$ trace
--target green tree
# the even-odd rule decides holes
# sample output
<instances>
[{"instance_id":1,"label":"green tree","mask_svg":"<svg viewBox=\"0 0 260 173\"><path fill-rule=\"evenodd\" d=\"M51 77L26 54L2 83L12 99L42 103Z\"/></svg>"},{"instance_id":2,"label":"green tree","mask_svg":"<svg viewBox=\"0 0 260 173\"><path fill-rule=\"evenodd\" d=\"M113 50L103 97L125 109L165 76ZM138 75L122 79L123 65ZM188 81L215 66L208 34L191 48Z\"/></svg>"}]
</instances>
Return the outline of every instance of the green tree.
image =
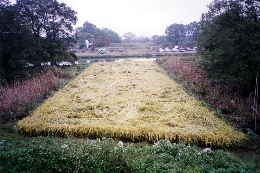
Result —
<instances>
[{"instance_id":1,"label":"green tree","mask_svg":"<svg viewBox=\"0 0 260 173\"><path fill-rule=\"evenodd\" d=\"M54 64L60 60L72 61L73 57L67 52L67 46L74 40L72 33L73 30L72 25L76 20L75 12L62 3L61 4L54 0L17 0L17 4L12 5L6 0L0 0L0 69L1 81L5 80L10 81L23 75L26 75L26 65L31 62L35 66L40 66L42 62L51 62Z\"/></svg>"},{"instance_id":2,"label":"green tree","mask_svg":"<svg viewBox=\"0 0 260 173\"><path fill-rule=\"evenodd\" d=\"M185 25L185 37L186 35L185 44L187 46L194 46L199 34L199 23L194 21L187 25Z\"/></svg>"},{"instance_id":3,"label":"green tree","mask_svg":"<svg viewBox=\"0 0 260 173\"><path fill-rule=\"evenodd\" d=\"M185 40L186 37L185 32L185 26L183 24L179 24L175 23L173 24L168 27L167 27L165 32L167 41L173 45L173 46L176 45L183 44Z\"/></svg>"},{"instance_id":4,"label":"green tree","mask_svg":"<svg viewBox=\"0 0 260 173\"><path fill-rule=\"evenodd\" d=\"M69 7L64 3L60 3L56 0L17 0L17 7L20 12L20 17L23 21L24 24L28 26L36 37L44 36L48 39L55 40L61 38L67 38L72 36L71 34L73 30L73 25L75 25L77 21L76 12Z\"/></svg>"},{"instance_id":5,"label":"green tree","mask_svg":"<svg viewBox=\"0 0 260 173\"><path fill-rule=\"evenodd\" d=\"M107 37L110 41L112 43L121 43L121 39L118 34L110 29L106 28L103 28L102 30L101 28L100 35L101 36Z\"/></svg>"},{"instance_id":6,"label":"green tree","mask_svg":"<svg viewBox=\"0 0 260 173\"><path fill-rule=\"evenodd\" d=\"M114 43L120 43L121 41L121 40L118 34L110 29L106 28L100 29L96 27L97 26L87 21L83 24L83 27L81 27L77 28L77 37L79 42L85 42L85 40L87 40L91 42L94 42L98 40L100 41L102 37L109 39L109 42Z\"/></svg>"},{"instance_id":7,"label":"green tree","mask_svg":"<svg viewBox=\"0 0 260 173\"><path fill-rule=\"evenodd\" d=\"M123 35L123 36L128 44L129 42L130 44L131 39L132 41L135 36L133 33L129 32L128 32Z\"/></svg>"},{"instance_id":8,"label":"green tree","mask_svg":"<svg viewBox=\"0 0 260 173\"><path fill-rule=\"evenodd\" d=\"M194 46L195 44L195 42L199 34L199 23L194 21L189 24L185 25L181 24L176 24L178 23L173 24L168 27L167 27L165 32L167 41L173 46L177 45Z\"/></svg>"},{"instance_id":9,"label":"green tree","mask_svg":"<svg viewBox=\"0 0 260 173\"><path fill-rule=\"evenodd\" d=\"M70 45L73 40L74 35L72 34L73 30L73 26L77 21L76 12L69 7L64 3L60 3L56 0L17 0L17 4L15 6L20 13L19 17L24 25L28 26L28 27L36 38L35 40L38 46L36 52L38 61L49 61L55 64L59 56L64 60L71 61L72 57L67 53L66 47ZM39 64L39 62L37 63L30 58L30 62L34 63ZM41 40L44 36L45 40ZM48 46L50 45L58 45L56 46ZM44 56L39 56L39 54L42 55ZM56 50L52 49L56 48Z\"/></svg>"},{"instance_id":10,"label":"green tree","mask_svg":"<svg viewBox=\"0 0 260 173\"><path fill-rule=\"evenodd\" d=\"M158 35L153 35L152 38L153 43L156 44L158 43L156 41L158 40L160 36Z\"/></svg>"},{"instance_id":11,"label":"green tree","mask_svg":"<svg viewBox=\"0 0 260 173\"><path fill-rule=\"evenodd\" d=\"M98 37L98 38L94 40L94 47L100 47L98 48L102 47L105 47L110 45L110 42L108 38L103 36L102 36Z\"/></svg>"},{"instance_id":12,"label":"green tree","mask_svg":"<svg viewBox=\"0 0 260 173\"><path fill-rule=\"evenodd\" d=\"M1 78L0 76L2 82L5 80L9 81L15 77L15 72L17 73L23 69L26 63L25 60L28 55L30 51L27 46L35 43L31 41L32 35L26 26L22 25L22 24L18 17L19 11L8 2L10 1L1 0L0 3L0 72Z\"/></svg>"},{"instance_id":13,"label":"green tree","mask_svg":"<svg viewBox=\"0 0 260 173\"><path fill-rule=\"evenodd\" d=\"M255 74L260 68L260 23L259 19L260 13L259 2L255 0L242 1L232 0L214 0L209 6L209 11L202 15L202 19L200 22L201 33L198 40L199 49L203 54L204 65L211 77L220 83L228 85L232 87L234 91L239 91L240 95L247 96L253 90L255 83Z\"/></svg>"}]
</instances>

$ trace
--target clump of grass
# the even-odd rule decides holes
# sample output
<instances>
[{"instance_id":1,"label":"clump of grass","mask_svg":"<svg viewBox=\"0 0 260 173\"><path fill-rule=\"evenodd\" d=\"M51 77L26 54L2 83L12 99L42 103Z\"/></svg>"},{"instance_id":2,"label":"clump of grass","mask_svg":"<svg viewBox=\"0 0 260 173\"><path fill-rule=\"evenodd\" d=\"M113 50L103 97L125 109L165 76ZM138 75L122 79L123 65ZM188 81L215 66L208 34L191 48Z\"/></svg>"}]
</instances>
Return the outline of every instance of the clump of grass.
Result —
<instances>
[{"instance_id":1,"label":"clump of grass","mask_svg":"<svg viewBox=\"0 0 260 173\"><path fill-rule=\"evenodd\" d=\"M184 142L188 144L194 144L213 147L220 147L224 148L235 147L244 145L247 139L243 133L236 131L226 123L217 118L214 114L194 98L188 95L181 86L171 79L164 73L152 62L142 62L126 61L118 63L94 63L74 80L67 85L48 100L30 115L17 123L17 128L20 133L35 136L33 135L75 136L92 138L103 137L109 137L124 140L137 142L142 141L153 142L162 139L166 139L175 142Z\"/></svg>"}]
</instances>

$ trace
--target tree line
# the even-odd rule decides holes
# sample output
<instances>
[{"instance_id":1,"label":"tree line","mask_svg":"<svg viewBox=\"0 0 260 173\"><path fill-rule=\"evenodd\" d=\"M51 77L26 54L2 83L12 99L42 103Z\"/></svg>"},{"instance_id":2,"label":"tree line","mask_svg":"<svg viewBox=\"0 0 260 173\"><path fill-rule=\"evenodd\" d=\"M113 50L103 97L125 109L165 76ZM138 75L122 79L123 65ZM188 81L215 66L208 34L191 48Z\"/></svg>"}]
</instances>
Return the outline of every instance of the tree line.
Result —
<instances>
[{"instance_id":1,"label":"tree line","mask_svg":"<svg viewBox=\"0 0 260 173\"><path fill-rule=\"evenodd\" d=\"M194 21L187 25L175 23L167 27L165 31L165 35L160 36L158 35L153 35L152 38L153 43L157 45L161 45L163 47L172 47L177 46L192 47L196 45L196 40L199 34L199 22Z\"/></svg>"},{"instance_id":2,"label":"tree line","mask_svg":"<svg viewBox=\"0 0 260 173\"><path fill-rule=\"evenodd\" d=\"M82 25L84 26L80 27L79 28L78 26L76 34L77 33L78 42L84 43L87 40L93 43L94 47L105 47L110 45L110 43L121 43L121 39L119 35L115 32L113 30L106 28L99 29L101 28L99 28L95 25L87 21Z\"/></svg>"}]
</instances>

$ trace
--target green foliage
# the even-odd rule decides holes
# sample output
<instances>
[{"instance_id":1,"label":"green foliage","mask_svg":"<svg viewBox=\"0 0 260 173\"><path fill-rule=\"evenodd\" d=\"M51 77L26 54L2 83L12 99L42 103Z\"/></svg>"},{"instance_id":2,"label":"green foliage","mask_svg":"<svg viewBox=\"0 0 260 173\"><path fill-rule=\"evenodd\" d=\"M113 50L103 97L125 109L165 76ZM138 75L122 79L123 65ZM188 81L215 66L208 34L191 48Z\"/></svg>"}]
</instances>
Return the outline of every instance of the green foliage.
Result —
<instances>
[{"instance_id":1,"label":"green foliage","mask_svg":"<svg viewBox=\"0 0 260 173\"><path fill-rule=\"evenodd\" d=\"M164 36L158 36L154 35L153 38L153 43L156 45L161 45L162 47L166 47L170 45L171 44L167 41L166 36L162 35Z\"/></svg>"},{"instance_id":2,"label":"green foliage","mask_svg":"<svg viewBox=\"0 0 260 173\"><path fill-rule=\"evenodd\" d=\"M23 79L26 75L26 71L28 71L28 64L33 64L34 67L41 66L41 63L52 62L53 65L56 65L56 61L65 61L74 62L75 56L74 58L67 52L66 48L69 43L73 42L73 35L71 34L73 30L72 25L77 21L76 12L72 10L63 3L60 3L55 0L37 0L33 1L29 0L18 0L17 4L11 5L0 0L0 13L1 11L0 20L0 70L1 80L4 81L10 82L15 79ZM54 12L59 10L59 13ZM61 28L63 29L56 29Z\"/></svg>"},{"instance_id":3,"label":"green foliage","mask_svg":"<svg viewBox=\"0 0 260 173\"><path fill-rule=\"evenodd\" d=\"M168 42L173 46L179 45L188 46L194 46L194 45L199 33L198 23L194 21L189 24L186 25L180 24L175 23L166 28L166 31L165 31L167 42Z\"/></svg>"},{"instance_id":4,"label":"green foliage","mask_svg":"<svg viewBox=\"0 0 260 173\"><path fill-rule=\"evenodd\" d=\"M250 164L245 164L233 158L225 151L219 150L207 152L203 152L198 148L181 144L173 144L165 140L158 141L152 145L148 145L138 146L121 142L117 142L111 139L84 140L51 138L49 137L38 137L36 138L18 139L15 141L9 141L4 139L0 141L0 171L9 173L14 172L107 172L129 172L127 173L136 172L140 173L145 172L161 172L165 173L172 172L180 173L187 172L258 172L254 166Z\"/></svg>"},{"instance_id":5,"label":"green foliage","mask_svg":"<svg viewBox=\"0 0 260 173\"><path fill-rule=\"evenodd\" d=\"M256 73L260 68L260 46L259 42L260 36L260 21L258 17L260 13L260 11L255 0L242 2L235 0L222 0L218 1L215 1L210 4L208 13L202 15L202 19L200 25L201 33L198 40L198 45L200 50L203 54L204 60L204 67L207 69L209 76L213 78L217 83L230 85L234 92L235 91L246 97L254 90Z\"/></svg>"},{"instance_id":6,"label":"green foliage","mask_svg":"<svg viewBox=\"0 0 260 173\"><path fill-rule=\"evenodd\" d=\"M185 26L182 24L175 24L177 23L173 24L166 28L166 32L165 30L167 40L171 43L173 44L171 45L177 45L182 44L184 39L185 39Z\"/></svg>"},{"instance_id":7,"label":"green foliage","mask_svg":"<svg viewBox=\"0 0 260 173\"><path fill-rule=\"evenodd\" d=\"M22 15L18 16L22 19L22 23L28 26L35 37L39 37L45 35L47 39L55 40L59 38L65 38L69 37L73 30L72 25L77 23L76 11L75 11L68 7L64 3L60 3L56 0L33 0L35 1L27 0L17 0L17 4L16 6L18 10L22 12Z\"/></svg>"},{"instance_id":8,"label":"green foliage","mask_svg":"<svg viewBox=\"0 0 260 173\"><path fill-rule=\"evenodd\" d=\"M107 45L108 44L109 46L110 42L112 43L120 43L121 41L121 40L118 34L110 29L106 28L100 29L96 27L97 26L87 21L83 24L83 27L81 27L77 28L77 35L79 42L85 42L85 40L87 40L91 42L98 43L100 44L100 41L102 41L100 38L104 38L108 40L109 41L104 41L104 39L103 39L103 43ZM96 46L99 47L103 47L101 46Z\"/></svg>"}]
</instances>

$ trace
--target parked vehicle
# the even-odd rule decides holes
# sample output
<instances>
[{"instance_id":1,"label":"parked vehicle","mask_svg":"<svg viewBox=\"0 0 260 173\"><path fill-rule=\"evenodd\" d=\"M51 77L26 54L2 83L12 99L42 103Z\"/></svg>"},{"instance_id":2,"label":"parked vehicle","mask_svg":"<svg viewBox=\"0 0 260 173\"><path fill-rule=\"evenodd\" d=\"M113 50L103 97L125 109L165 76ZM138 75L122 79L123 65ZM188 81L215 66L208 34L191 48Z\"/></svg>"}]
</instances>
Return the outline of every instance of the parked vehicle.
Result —
<instances>
[{"instance_id":1,"label":"parked vehicle","mask_svg":"<svg viewBox=\"0 0 260 173\"><path fill-rule=\"evenodd\" d=\"M196 51L197 47L193 47L192 51Z\"/></svg>"},{"instance_id":2,"label":"parked vehicle","mask_svg":"<svg viewBox=\"0 0 260 173\"><path fill-rule=\"evenodd\" d=\"M186 51L191 51L191 48L187 47L186 46Z\"/></svg>"},{"instance_id":3,"label":"parked vehicle","mask_svg":"<svg viewBox=\"0 0 260 173\"><path fill-rule=\"evenodd\" d=\"M179 52L185 52L185 48L181 47L179 50Z\"/></svg>"},{"instance_id":4,"label":"parked vehicle","mask_svg":"<svg viewBox=\"0 0 260 173\"><path fill-rule=\"evenodd\" d=\"M170 52L170 50L167 46L165 49L165 52Z\"/></svg>"},{"instance_id":5,"label":"parked vehicle","mask_svg":"<svg viewBox=\"0 0 260 173\"><path fill-rule=\"evenodd\" d=\"M98 49L98 54L105 54L106 53L105 49Z\"/></svg>"},{"instance_id":6,"label":"parked vehicle","mask_svg":"<svg viewBox=\"0 0 260 173\"><path fill-rule=\"evenodd\" d=\"M163 48L159 48L158 51L159 52L164 52L164 49Z\"/></svg>"},{"instance_id":7,"label":"parked vehicle","mask_svg":"<svg viewBox=\"0 0 260 173\"><path fill-rule=\"evenodd\" d=\"M173 52L178 52L178 49L177 48L173 48L172 51Z\"/></svg>"}]
</instances>

